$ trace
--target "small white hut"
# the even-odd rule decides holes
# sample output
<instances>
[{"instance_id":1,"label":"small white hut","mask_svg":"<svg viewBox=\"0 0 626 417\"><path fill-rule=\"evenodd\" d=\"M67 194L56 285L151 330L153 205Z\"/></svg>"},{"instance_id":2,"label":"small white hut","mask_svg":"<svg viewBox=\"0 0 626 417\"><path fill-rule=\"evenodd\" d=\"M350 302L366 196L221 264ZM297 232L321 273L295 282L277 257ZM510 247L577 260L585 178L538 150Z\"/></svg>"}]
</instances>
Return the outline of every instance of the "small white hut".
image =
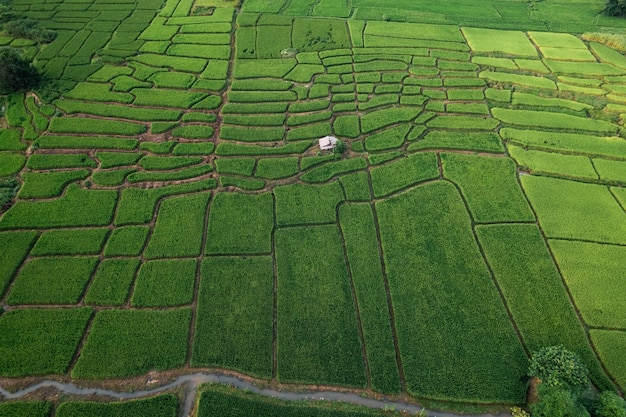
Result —
<instances>
[{"instance_id":1,"label":"small white hut","mask_svg":"<svg viewBox=\"0 0 626 417\"><path fill-rule=\"evenodd\" d=\"M331 136L326 136L324 137L319 139L319 146L321 150L330 151L334 150L338 141L337 137Z\"/></svg>"}]
</instances>

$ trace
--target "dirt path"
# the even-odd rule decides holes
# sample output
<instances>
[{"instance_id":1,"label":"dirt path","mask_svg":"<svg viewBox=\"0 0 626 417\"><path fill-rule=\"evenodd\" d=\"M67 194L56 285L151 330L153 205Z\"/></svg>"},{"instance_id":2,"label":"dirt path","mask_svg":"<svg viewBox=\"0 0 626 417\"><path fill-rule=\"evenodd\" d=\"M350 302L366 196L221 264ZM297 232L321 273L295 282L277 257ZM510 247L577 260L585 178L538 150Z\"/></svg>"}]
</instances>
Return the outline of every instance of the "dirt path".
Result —
<instances>
[{"instance_id":1,"label":"dirt path","mask_svg":"<svg viewBox=\"0 0 626 417\"><path fill-rule=\"evenodd\" d=\"M181 417L191 417L191 412L195 403L197 390L200 385L206 383L218 383L249 391L259 395L270 397L286 401L309 401L314 400L335 401L349 403L374 409L402 411L411 414L417 414L422 408L414 404L365 398L356 394L326 391L312 392L291 392L262 388L238 378L215 373L196 373L180 376L171 383L151 389L128 392L123 392L97 388L82 388L70 383L62 383L54 381L44 381L12 393L0 387L0 399L11 400L19 399L40 389L47 388L53 388L62 393L80 396L100 395L120 400L137 399L167 391L180 387L184 387L185 399ZM462 415L460 414L441 412L428 412L428 417L457 417ZM511 413L501 413L496 415L489 413L477 415L462 414L466 417L509 417Z\"/></svg>"}]
</instances>

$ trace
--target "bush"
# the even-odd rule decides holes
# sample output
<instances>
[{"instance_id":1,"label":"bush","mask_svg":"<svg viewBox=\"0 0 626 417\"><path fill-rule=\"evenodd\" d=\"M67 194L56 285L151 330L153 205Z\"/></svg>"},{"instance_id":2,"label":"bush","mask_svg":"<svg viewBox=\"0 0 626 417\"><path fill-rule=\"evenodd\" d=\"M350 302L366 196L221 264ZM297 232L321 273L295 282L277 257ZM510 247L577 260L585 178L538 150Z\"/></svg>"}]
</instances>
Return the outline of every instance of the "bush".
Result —
<instances>
[{"instance_id":1,"label":"bush","mask_svg":"<svg viewBox=\"0 0 626 417\"><path fill-rule=\"evenodd\" d=\"M15 17L13 13L9 7L5 5L1 4L0 5L0 23L4 23L9 21L13 19Z\"/></svg>"},{"instance_id":2,"label":"bush","mask_svg":"<svg viewBox=\"0 0 626 417\"><path fill-rule=\"evenodd\" d=\"M577 401L577 397L568 389L561 386L552 386L541 384L539 388L539 401L531 407L531 413L532 417L590 417L589 412Z\"/></svg>"},{"instance_id":3,"label":"bush","mask_svg":"<svg viewBox=\"0 0 626 417\"><path fill-rule=\"evenodd\" d=\"M30 88L36 85L39 81L40 77L36 70L31 66L30 62L22 57L16 50L9 48L0 48L0 94L5 94L24 89Z\"/></svg>"},{"instance_id":4,"label":"bush","mask_svg":"<svg viewBox=\"0 0 626 417\"><path fill-rule=\"evenodd\" d=\"M56 38L57 34L55 31L43 29L39 28L36 20L30 19L22 19L18 20L13 20L4 24L3 28L5 33L9 36L17 38L24 38L32 40L39 43L50 43Z\"/></svg>"},{"instance_id":5,"label":"bush","mask_svg":"<svg viewBox=\"0 0 626 417\"><path fill-rule=\"evenodd\" d=\"M594 405L595 411L594 415L597 417L626 417L626 401L613 392L611 391L605 391L596 398Z\"/></svg>"},{"instance_id":6,"label":"bush","mask_svg":"<svg viewBox=\"0 0 626 417\"><path fill-rule=\"evenodd\" d=\"M603 13L610 16L622 16L626 15L626 1L622 0L607 0L605 4L605 8L603 9Z\"/></svg>"},{"instance_id":7,"label":"bush","mask_svg":"<svg viewBox=\"0 0 626 417\"><path fill-rule=\"evenodd\" d=\"M587 375L587 369L576 354L567 350L561 346L550 346L541 349L533 354L528 373L529 376L539 378L544 386L562 387L572 389L581 388L583 389L589 387L589 381Z\"/></svg>"}]
</instances>

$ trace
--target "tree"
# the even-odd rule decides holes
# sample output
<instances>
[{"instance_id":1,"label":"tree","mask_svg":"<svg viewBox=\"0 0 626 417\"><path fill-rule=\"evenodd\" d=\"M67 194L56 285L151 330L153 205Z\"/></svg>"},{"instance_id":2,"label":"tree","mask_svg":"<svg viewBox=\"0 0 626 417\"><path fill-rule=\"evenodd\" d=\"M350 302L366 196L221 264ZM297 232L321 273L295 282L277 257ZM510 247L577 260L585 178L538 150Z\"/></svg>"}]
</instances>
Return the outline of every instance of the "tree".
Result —
<instances>
[{"instance_id":1,"label":"tree","mask_svg":"<svg viewBox=\"0 0 626 417\"><path fill-rule=\"evenodd\" d=\"M28 89L33 87L39 83L40 77L36 70L31 65L29 61L25 59L15 50L11 48L0 48L0 94L5 94L24 89Z\"/></svg>"},{"instance_id":2,"label":"tree","mask_svg":"<svg viewBox=\"0 0 626 417\"><path fill-rule=\"evenodd\" d=\"M10 20L3 25L4 32L9 36L30 39L38 43L47 43L52 42L58 34L54 31L40 28L38 21L27 18L25 19Z\"/></svg>"},{"instance_id":3,"label":"tree","mask_svg":"<svg viewBox=\"0 0 626 417\"><path fill-rule=\"evenodd\" d=\"M613 16L622 16L626 15L626 0L606 0L605 7L603 11L606 15Z\"/></svg>"},{"instance_id":4,"label":"tree","mask_svg":"<svg viewBox=\"0 0 626 417\"><path fill-rule=\"evenodd\" d=\"M562 386L548 385L541 384L538 389L539 401L535 404L531 406L531 413L532 417L590 417L589 413L581 403L579 398L566 387Z\"/></svg>"},{"instance_id":5,"label":"tree","mask_svg":"<svg viewBox=\"0 0 626 417\"><path fill-rule=\"evenodd\" d=\"M609 391L605 391L598 396L595 402L595 416L600 417L626 417L626 401L613 392Z\"/></svg>"},{"instance_id":6,"label":"tree","mask_svg":"<svg viewBox=\"0 0 626 417\"><path fill-rule=\"evenodd\" d=\"M543 384L551 386L562 386L574 390L584 390L589 387L588 372L586 367L575 353L571 352L560 346L545 347L534 353L531 362L528 373L529 376L539 378Z\"/></svg>"}]
</instances>

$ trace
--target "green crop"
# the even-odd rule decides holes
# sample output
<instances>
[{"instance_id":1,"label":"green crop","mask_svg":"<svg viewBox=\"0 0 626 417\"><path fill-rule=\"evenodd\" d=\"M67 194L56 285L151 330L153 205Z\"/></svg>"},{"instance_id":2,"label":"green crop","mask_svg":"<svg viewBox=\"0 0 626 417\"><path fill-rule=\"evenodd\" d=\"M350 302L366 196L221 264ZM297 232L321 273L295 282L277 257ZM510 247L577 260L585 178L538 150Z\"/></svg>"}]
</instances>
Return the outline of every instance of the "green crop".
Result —
<instances>
[{"instance_id":1,"label":"green crop","mask_svg":"<svg viewBox=\"0 0 626 417\"><path fill-rule=\"evenodd\" d=\"M205 215L210 195L209 193L200 193L186 196L171 197L162 201L158 213L155 226L149 243L145 250L144 255L145 259L158 258L168 258L194 256L198 256L201 251Z\"/></svg>"},{"instance_id":2,"label":"green crop","mask_svg":"<svg viewBox=\"0 0 626 417\"><path fill-rule=\"evenodd\" d=\"M45 309L17 309L3 314L0 318L0 333L4 336L0 341L0 364L1 374L5 377L21 377L35 375L64 374L68 369L92 313L92 308L81 308ZM4 407L9 403L3 403Z\"/></svg>"},{"instance_id":3,"label":"green crop","mask_svg":"<svg viewBox=\"0 0 626 417\"><path fill-rule=\"evenodd\" d=\"M372 209L368 203L350 204L341 206L339 212L339 220L344 239L356 296L367 354L372 386L377 391L389 393L400 391L399 377L388 309L383 308L387 304L385 284L377 238Z\"/></svg>"},{"instance_id":4,"label":"green crop","mask_svg":"<svg viewBox=\"0 0 626 417\"><path fill-rule=\"evenodd\" d=\"M448 179L457 184L465 198L474 220L479 223L490 222L534 221L534 217L515 177L515 165L510 159L495 157L488 157L459 154L445 153L440 155L442 163L444 178Z\"/></svg>"},{"instance_id":5,"label":"green crop","mask_svg":"<svg viewBox=\"0 0 626 417\"><path fill-rule=\"evenodd\" d=\"M31 260L24 265L15 280L6 302L11 305L38 304L77 304L80 300L85 289L97 265L98 257L64 257L59 256L55 257L38 258Z\"/></svg>"},{"instance_id":6,"label":"green crop","mask_svg":"<svg viewBox=\"0 0 626 417\"><path fill-rule=\"evenodd\" d=\"M202 265L202 274L198 298L198 316L193 347L192 362L193 366L223 367L243 372L262 378L270 378L272 370L273 337L272 332L273 310L273 266L271 257L215 257L205 258ZM219 329L221 337L216 339L210 336Z\"/></svg>"},{"instance_id":7,"label":"green crop","mask_svg":"<svg viewBox=\"0 0 626 417\"><path fill-rule=\"evenodd\" d=\"M149 370L164 370L182 366L185 360L191 313L187 307L182 309L154 310L103 310L96 314L81 354L72 372L74 378L108 378L143 374ZM102 362L102 357L107 357L107 364Z\"/></svg>"},{"instance_id":8,"label":"green crop","mask_svg":"<svg viewBox=\"0 0 626 417\"><path fill-rule=\"evenodd\" d=\"M337 225L326 225L278 229L275 234L278 299L277 326L278 365L276 378L285 382L296 382L309 381L314 383L361 387L366 383L354 303L352 298L350 279L344 258L340 233ZM323 257L318 257L318 251L321 246L325 247Z\"/></svg>"},{"instance_id":9,"label":"green crop","mask_svg":"<svg viewBox=\"0 0 626 417\"><path fill-rule=\"evenodd\" d=\"M106 259L101 262L96 272L92 283L85 297L85 301L86 305L117 306L122 305L126 302L130 288L140 264L140 259L129 259Z\"/></svg>"},{"instance_id":10,"label":"green crop","mask_svg":"<svg viewBox=\"0 0 626 417\"><path fill-rule=\"evenodd\" d=\"M284 225L324 223L330 223L336 221L336 206L344 199L341 187L337 181L331 183L317 186L296 184L283 186L275 188L274 192L276 199L276 219L278 225Z\"/></svg>"}]
</instances>

